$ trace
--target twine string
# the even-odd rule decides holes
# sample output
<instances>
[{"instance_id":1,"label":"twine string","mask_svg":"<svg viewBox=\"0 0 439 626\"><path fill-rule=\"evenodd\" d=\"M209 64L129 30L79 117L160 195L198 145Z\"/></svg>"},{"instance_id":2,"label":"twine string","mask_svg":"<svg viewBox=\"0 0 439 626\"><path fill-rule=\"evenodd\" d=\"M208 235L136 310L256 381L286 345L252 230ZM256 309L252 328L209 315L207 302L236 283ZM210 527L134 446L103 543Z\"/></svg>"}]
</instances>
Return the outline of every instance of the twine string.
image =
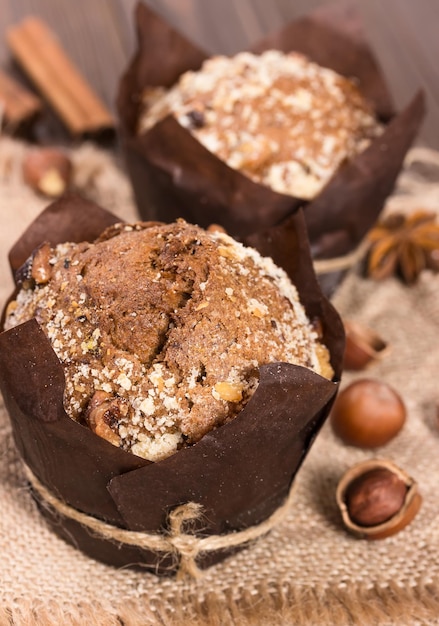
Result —
<instances>
[{"instance_id":1,"label":"twine string","mask_svg":"<svg viewBox=\"0 0 439 626\"><path fill-rule=\"evenodd\" d=\"M55 511L62 516L77 522L88 529L97 536L110 541L152 551L179 556L178 577L200 578L201 572L196 562L200 554L246 545L256 540L266 534L284 520L289 510L295 489L293 484L285 501L272 515L259 524L252 526L240 531L233 531L226 534L201 537L184 532L184 523L202 518L203 508L199 503L189 502L175 507L168 516L168 522L169 530L168 534L149 533L141 531L134 531L120 528L91 516L76 509L57 497L40 482L27 465L24 465L24 473L32 488L38 495L42 504Z\"/></svg>"},{"instance_id":2,"label":"twine string","mask_svg":"<svg viewBox=\"0 0 439 626\"><path fill-rule=\"evenodd\" d=\"M196 564L196 559L199 553L198 540L194 535L187 534L183 532L184 524L187 521L193 521L199 518L202 514L202 506L194 502L190 502L179 506L172 510L169 515L169 525L170 531L169 536L169 540L175 550L180 556L180 561L178 573L179 577L183 577L188 576L194 578L198 578L200 574L200 570Z\"/></svg>"},{"instance_id":3,"label":"twine string","mask_svg":"<svg viewBox=\"0 0 439 626\"><path fill-rule=\"evenodd\" d=\"M439 152L430 148L421 146L417 146L410 149L406 156L404 163L404 167L409 167L416 162L433 165L439 167Z\"/></svg>"},{"instance_id":4,"label":"twine string","mask_svg":"<svg viewBox=\"0 0 439 626\"><path fill-rule=\"evenodd\" d=\"M363 240L353 251L342 256L325 259L314 259L313 264L314 270L317 275L325 274L331 272L347 270L354 266L357 262L361 260L368 248L368 244L367 240Z\"/></svg>"}]
</instances>

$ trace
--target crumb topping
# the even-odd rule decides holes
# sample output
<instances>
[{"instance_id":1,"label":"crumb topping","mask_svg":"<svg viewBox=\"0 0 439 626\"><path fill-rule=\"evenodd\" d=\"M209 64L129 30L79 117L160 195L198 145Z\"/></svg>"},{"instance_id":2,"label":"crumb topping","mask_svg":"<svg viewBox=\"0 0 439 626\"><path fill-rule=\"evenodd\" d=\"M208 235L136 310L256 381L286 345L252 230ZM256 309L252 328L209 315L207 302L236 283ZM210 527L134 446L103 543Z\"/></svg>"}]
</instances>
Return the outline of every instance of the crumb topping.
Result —
<instances>
[{"instance_id":1,"label":"crumb topping","mask_svg":"<svg viewBox=\"0 0 439 626\"><path fill-rule=\"evenodd\" d=\"M168 114L174 114L179 123L186 128L208 149L233 168L241 171L256 182L266 185L279 192L308 199L314 197L329 180L342 161L364 150L382 130L375 118L371 108L352 81L314 63L299 53L285 54L271 49L259 55L244 52L232 57L216 56L206 61L198 72L189 71L183 74L177 84L169 90L157 87L144 90L144 112L139 121L139 132L146 131Z\"/></svg>"},{"instance_id":2,"label":"crumb topping","mask_svg":"<svg viewBox=\"0 0 439 626\"><path fill-rule=\"evenodd\" d=\"M44 274L36 272L40 257L34 254L23 274L28 277L8 311L5 330L35 317L47 335L65 371L66 383L64 402L66 413L112 443L141 457L155 461L165 458L181 447L197 442L208 431L230 420L242 409L258 385L258 369L261 364L283 360L305 366L330 379L332 375L328 352L319 340L298 298L297 291L283 270L251 248L246 248L222 232L208 232L180 221L171 225L123 224L108 229L95 243L63 244L44 251L46 265Z\"/></svg>"}]
</instances>

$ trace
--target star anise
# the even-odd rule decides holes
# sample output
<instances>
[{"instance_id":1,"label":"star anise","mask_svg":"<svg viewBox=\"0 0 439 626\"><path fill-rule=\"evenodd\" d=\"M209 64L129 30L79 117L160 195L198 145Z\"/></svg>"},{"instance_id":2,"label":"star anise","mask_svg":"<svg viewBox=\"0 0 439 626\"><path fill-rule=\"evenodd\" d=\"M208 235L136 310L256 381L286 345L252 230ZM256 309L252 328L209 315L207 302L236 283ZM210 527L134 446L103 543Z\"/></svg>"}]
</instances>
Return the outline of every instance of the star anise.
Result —
<instances>
[{"instance_id":1,"label":"star anise","mask_svg":"<svg viewBox=\"0 0 439 626\"><path fill-rule=\"evenodd\" d=\"M378 280L394 275L398 276L408 284L414 283L422 271L427 268L439 272L439 224L436 220L436 214L422 210L406 215L398 213L391 214L379 222L369 233L367 238L370 245L368 250L367 265L367 272L370 277Z\"/></svg>"}]
</instances>

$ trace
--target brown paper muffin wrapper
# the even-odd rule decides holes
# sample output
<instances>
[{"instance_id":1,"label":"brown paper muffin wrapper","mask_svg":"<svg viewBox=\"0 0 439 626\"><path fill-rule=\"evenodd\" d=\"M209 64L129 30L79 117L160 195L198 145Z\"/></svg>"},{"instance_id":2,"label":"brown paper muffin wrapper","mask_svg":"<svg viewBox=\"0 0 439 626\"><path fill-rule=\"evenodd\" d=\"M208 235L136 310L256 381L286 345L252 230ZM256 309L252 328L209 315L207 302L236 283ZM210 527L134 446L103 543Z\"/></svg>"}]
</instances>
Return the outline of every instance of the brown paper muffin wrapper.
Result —
<instances>
[{"instance_id":1,"label":"brown paper muffin wrapper","mask_svg":"<svg viewBox=\"0 0 439 626\"><path fill-rule=\"evenodd\" d=\"M283 30L268 37L254 46L251 51L258 53L270 49L301 52L317 63L348 77L355 77L363 94L371 103L378 119L385 124L385 130L366 150L341 166L326 187L310 202L275 192L232 169L205 148L170 115L140 136L136 130L141 109L142 91L149 86L171 87L186 70L198 70L208 55L177 32L144 4L139 2L135 15L138 38L138 49L120 83L118 101L121 139L138 208L143 219L172 221L179 216L205 227L212 223L219 223L233 236L258 247L258 233L283 223L301 206L305 207L305 216L314 259L327 259L346 255L357 247L377 218L387 197L392 191L406 153L416 135L424 115L424 95L419 92L404 110L395 114L390 94L381 71L361 32L361 27L352 7L336 5L320 9L287 25ZM322 271L318 278L326 293L330 295L344 275L346 270Z\"/></svg>"},{"instance_id":2,"label":"brown paper muffin wrapper","mask_svg":"<svg viewBox=\"0 0 439 626\"><path fill-rule=\"evenodd\" d=\"M65 381L62 367L46 336L34 319L0 334L0 385L11 420L17 448L26 466L51 494L76 510L104 521L118 528L165 535L169 532L167 515L180 505L192 502L202 505L203 517L196 521L192 530L197 536L222 535L260 524L283 504L288 495L293 479L326 417L336 393L341 370L344 336L341 319L321 293L313 272L303 216L300 211L289 221L288 240L295 244L288 252L291 273L310 319L319 321L335 373L333 381L326 380L308 369L285 363L271 363L260 368L260 383L254 395L234 420L204 436L198 444L181 450L161 462L153 463L119 449L67 416L63 404ZM11 250L10 259L14 273L42 240L52 242L93 240L104 228L118 220L115 216L76 196L68 196L52 204L37 218ZM160 553L101 538L77 521L55 511L36 493L42 511L57 534L92 557L112 565L144 567L160 574L174 572L178 566L178 555ZM223 549L199 555L196 564L203 568L225 557L232 551ZM285 245L284 228L277 235L279 250Z\"/></svg>"}]
</instances>

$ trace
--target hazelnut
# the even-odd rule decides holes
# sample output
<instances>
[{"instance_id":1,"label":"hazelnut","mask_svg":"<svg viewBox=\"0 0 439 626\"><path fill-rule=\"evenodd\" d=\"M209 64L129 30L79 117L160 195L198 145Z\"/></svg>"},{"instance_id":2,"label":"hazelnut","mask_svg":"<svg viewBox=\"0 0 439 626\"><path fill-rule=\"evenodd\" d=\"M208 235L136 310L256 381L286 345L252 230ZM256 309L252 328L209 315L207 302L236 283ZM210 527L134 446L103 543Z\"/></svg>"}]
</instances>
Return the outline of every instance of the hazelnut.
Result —
<instances>
[{"instance_id":1,"label":"hazelnut","mask_svg":"<svg viewBox=\"0 0 439 626\"><path fill-rule=\"evenodd\" d=\"M405 423L406 415L406 408L399 394L388 384L377 380L369 379L361 379L350 384L339 393L334 403L330 416L330 422L334 432L344 443L363 448L373 448L385 445L399 432Z\"/></svg>"},{"instance_id":2,"label":"hazelnut","mask_svg":"<svg viewBox=\"0 0 439 626\"><path fill-rule=\"evenodd\" d=\"M48 242L44 242L34 249L32 253L21 267L19 267L15 273L15 281L18 286L24 289L34 289L36 284L45 284L51 279L52 267L50 263L51 253L51 247Z\"/></svg>"},{"instance_id":3,"label":"hazelnut","mask_svg":"<svg viewBox=\"0 0 439 626\"><path fill-rule=\"evenodd\" d=\"M51 276L52 268L50 264L51 248L50 244L48 242L44 242L35 252L32 260L31 277L35 282L37 284L45 284L50 280Z\"/></svg>"},{"instance_id":4,"label":"hazelnut","mask_svg":"<svg viewBox=\"0 0 439 626\"><path fill-rule=\"evenodd\" d=\"M222 226L216 223L212 223L207 227L207 231L210 232L214 232L225 233L226 235L226 229Z\"/></svg>"},{"instance_id":5,"label":"hazelnut","mask_svg":"<svg viewBox=\"0 0 439 626\"><path fill-rule=\"evenodd\" d=\"M381 539L397 533L411 522L419 510L422 500L415 481L396 465L390 461L373 459L355 465L346 472L338 484L336 495L336 500L341 513L343 521L348 530L363 538L372 539Z\"/></svg>"},{"instance_id":6,"label":"hazelnut","mask_svg":"<svg viewBox=\"0 0 439 626\"><path fill-rule=\"evenodd\" d=\"M128 406L123 398L114 397L101 390L97 390L93 395L85 411L85 420L90 429L96 434L116 446L120 446L121 439L117 431L117 427L121 418L126 416L128 412Z\"/></svg>"},{"instance_id":7,"label":"hazelnut","mask_svg":"<svg viewBox=\"0 0 439 626\"><path fill-rule=\"evenodd\" d=\"M213 391L213 395L217 398L225 401L232 402L236 403L241 401L243 396L243 384L224 382L219 382L214 385Z\"/></svg>"},{"instance_id":8,"label":"hazelnut","mask_svg":"<svg viewBox=\"0 0 439 626\"><path fill-rule=\"evenodd\" d=\"M395 515L401 508L404 502L407 489L404 481L393 472L386 468L373 468L359 476L348 485L345 494L345 499L351 520L361 526L374 526L383 523Z\"/></svg>"},{"instance_id":9,"label":"hazelnut","mask_svg":"<svg viewBox=\"0 0 439 626\"><path fill-rule=\"evenodd\" d=\"M373 330L356 322L349 320L345 320L344 325L346 336L346 343L344 355L344 369L355 370L361 370L387 355L389 350L388 344Z\"/></svg>"},{"instance_id":10,"label":"hazelnut","mask_svg":"<svg viewBox=\"0 0 439 626\"><path fill-rule=\"evenodd\" d=\"M38 148L27 153L22 164L24 180L32 189L49 197L57 197L63 194L70 185L72 176L72 164L69 158L62 150L55 148Z\"/></svg>"}]
</instances>

